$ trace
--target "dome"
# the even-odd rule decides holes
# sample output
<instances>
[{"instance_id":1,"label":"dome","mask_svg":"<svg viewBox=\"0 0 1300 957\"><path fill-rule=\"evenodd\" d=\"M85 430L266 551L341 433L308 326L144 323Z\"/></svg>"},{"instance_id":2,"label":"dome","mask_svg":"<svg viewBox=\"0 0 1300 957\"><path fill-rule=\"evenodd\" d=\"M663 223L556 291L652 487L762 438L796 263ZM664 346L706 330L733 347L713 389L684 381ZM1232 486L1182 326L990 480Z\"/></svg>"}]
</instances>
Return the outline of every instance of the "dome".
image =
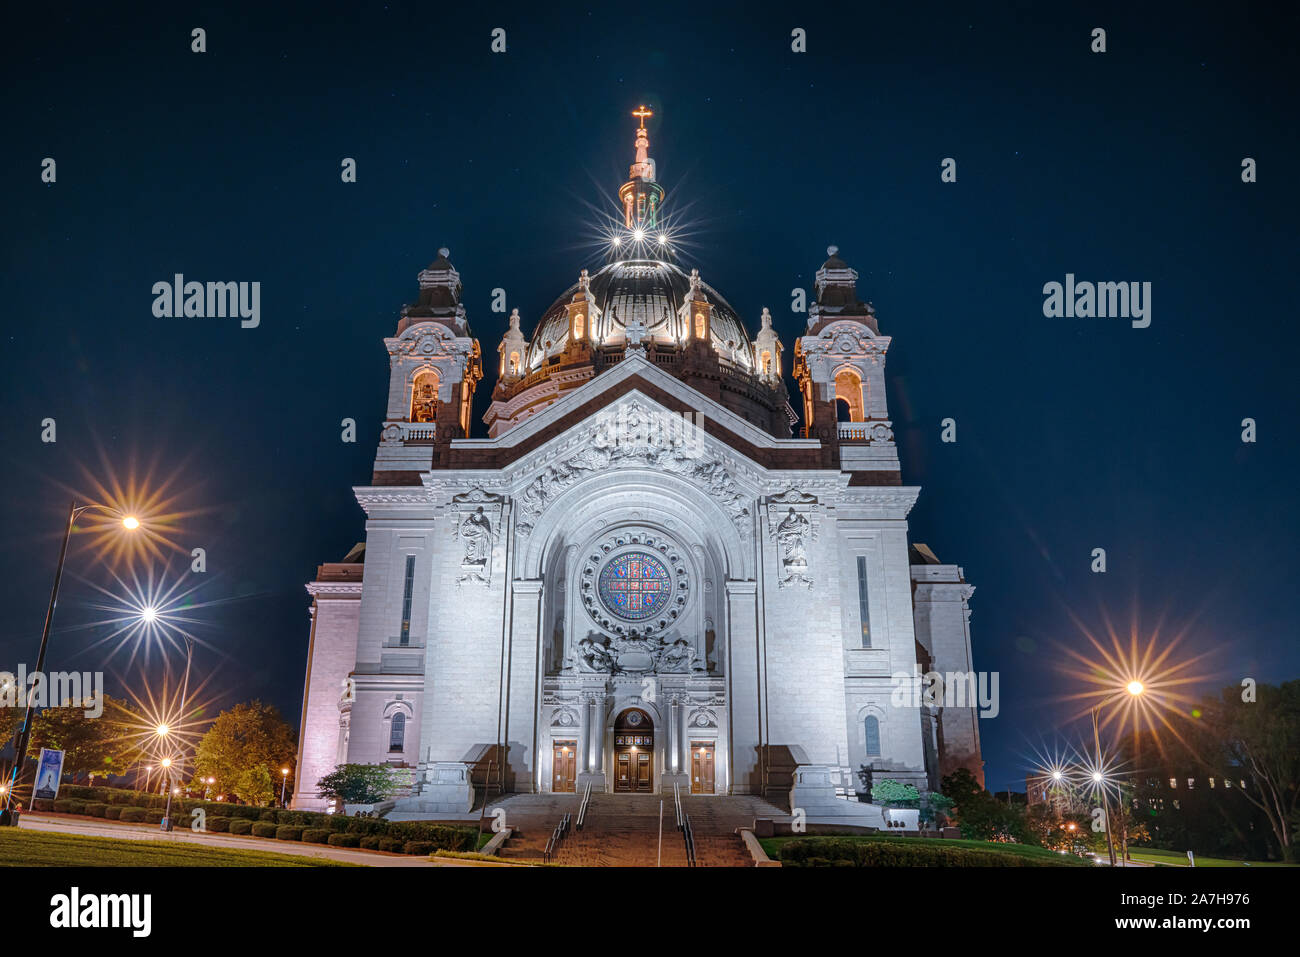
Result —
<instances>
[{"instance_id":1,"label":"dome","mask_svg":"<svg viewBox=\"0 0 1300 957\"><path fill-rule=\"evenodd\" d=\"M673 263L651 258L610 262L590 276L590 292L600 313L591 331L594 340L602 346L618 346L626 343L625 329L628 322L637 320L646 330L644 341L663 346L681 346L687 338L687 330L679 312L691 288L691 276ZM736 312L716 290L701 281L700 287L711 306L710 332L714 351L724 359L748 371L753 367L753 353L749 339ZM568 317L566 308L579 288L576 282L549 307L538 324L529 346L526 365L529 372L563 351L568 341Z\"/></svg>"}]
</instances>

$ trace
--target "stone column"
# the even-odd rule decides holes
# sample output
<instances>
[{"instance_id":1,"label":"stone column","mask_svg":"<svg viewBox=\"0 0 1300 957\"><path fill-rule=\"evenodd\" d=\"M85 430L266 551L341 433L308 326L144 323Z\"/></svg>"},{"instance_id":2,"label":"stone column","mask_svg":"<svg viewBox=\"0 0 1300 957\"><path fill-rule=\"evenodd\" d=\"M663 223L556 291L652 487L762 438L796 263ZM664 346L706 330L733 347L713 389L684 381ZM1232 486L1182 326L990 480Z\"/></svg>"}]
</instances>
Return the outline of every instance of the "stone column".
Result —
<instances>
[{"instance_id":1,"label":"stone column","mask_svg":"<svg viewBox=\"0 0 1300 957\"><path fill-rule=\"evenodd\" d=\"M727 605L729 700L731 704L730 744L733 793L762 793L763 785L759 760L761 737L760 715L763 703L758 668L757 613L757 587L754 581L729 581L724 585Z\"/></svg>"},{"instance_id":2,"label":"stone column","mask_svg":"<svg viewBox=\"0 0 1300 957\"><path fill-rule=\"evenodd\" d=\"M538 737L538 656L540 652L541 604L542 584L541 580L516 580L511 585L512 614L510 634L508 638L508 670L505 700L506 714L504 741L507 751L504 757L508 767L508 777L513 791L530 793L537 789L537 774L540 763L536 752L541 746Z\"/></svg>"},{"instance_id":3,"label":"stone column","mask_svg":"<svg viewBox=\"0 0 1300 957\"><path fill-rule=\"evenodd\" d=\"M594 794L605 790L606 778L603 767L604 709L604 690L589 690L582 693L585 732L582 744L584 769L578 774L577 789L581 793L590 782Z\"/></svg>"}]
</instances>

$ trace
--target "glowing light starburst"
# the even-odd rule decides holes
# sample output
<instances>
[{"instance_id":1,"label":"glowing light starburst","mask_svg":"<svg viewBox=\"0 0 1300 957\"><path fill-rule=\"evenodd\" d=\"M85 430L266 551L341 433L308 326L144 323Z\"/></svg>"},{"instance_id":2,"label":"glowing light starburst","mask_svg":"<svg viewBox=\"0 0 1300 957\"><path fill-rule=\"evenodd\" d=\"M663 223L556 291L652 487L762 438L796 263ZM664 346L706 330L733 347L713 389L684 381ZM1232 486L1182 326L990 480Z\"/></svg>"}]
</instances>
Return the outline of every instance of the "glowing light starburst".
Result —
<instances>
[{"instance_id":1,"label":"glowing light starburst","mask_svg":"<svg viewBox=\"0 0 1300 957\"><path fill-rule=\"evenodd\" d=\"M1195 699L1190 691L1214 678L1212 673L1201 671L1206 654L1177 658L1176 653L1184 635L1178 634L1162 642L1159 626L1146 638L1140 638L1136 621L1132 624L1126 637L1122 637L1107 619L1104 640L1075 619L1088 644L1081 648L1062 646L1066 657L1060 668L1081 683L1082 690L1064 695L1062 699L1078 707L1069 720L1077 719L1097 710L1100 731L1112 728L1121 735L1149 731L1157 742L1162 729L1182 741L1180 732L1171 718L1189 715Z\"/></svg>"}]
</instances>

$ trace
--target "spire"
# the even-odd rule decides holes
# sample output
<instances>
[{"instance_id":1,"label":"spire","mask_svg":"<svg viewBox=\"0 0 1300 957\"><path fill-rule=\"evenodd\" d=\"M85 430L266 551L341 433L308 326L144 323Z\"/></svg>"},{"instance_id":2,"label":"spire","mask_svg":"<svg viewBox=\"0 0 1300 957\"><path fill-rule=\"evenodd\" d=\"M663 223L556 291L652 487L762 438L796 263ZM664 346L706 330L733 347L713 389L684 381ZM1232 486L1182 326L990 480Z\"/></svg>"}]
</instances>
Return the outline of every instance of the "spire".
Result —
<instances>
[{"instance_id":1,"label":"spire","mask_svg":"<svg viewBox=\"0 0 1300 957\"><path fill-rule=\"evenodd\" d=\"M663 190L655 180L656 169L654 160L648 156L649 143L645 120L654 113L643 105L632 112L632 116L639 118L640 124L636 131L635 144L635 160L629 170L629 180L619 189L619 198L624 211L624 221L626 229L642 233L635 239L640 242L646 238L645 234L659 225L659 212L663 197Z\"/></svg>"}]
</instances>

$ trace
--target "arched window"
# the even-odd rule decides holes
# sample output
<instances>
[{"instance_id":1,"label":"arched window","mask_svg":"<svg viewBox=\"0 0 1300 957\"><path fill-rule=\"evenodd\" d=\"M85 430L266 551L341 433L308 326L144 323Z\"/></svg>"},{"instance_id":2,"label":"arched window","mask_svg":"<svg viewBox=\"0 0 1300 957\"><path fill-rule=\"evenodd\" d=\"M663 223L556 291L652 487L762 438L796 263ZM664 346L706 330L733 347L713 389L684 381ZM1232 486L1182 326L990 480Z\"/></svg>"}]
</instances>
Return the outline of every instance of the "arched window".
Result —
<instances>
[{"instance_id":1,"label":"arched window","mask_svg":"<svg viewBox=\"0 0 1300 957\"><path fill-rule=\"evenodd\" d=\"M866 753L867 757L877 757L881 755L879 725L878 718L868 715L864 722Z\"/></svg>"},{"instance_id":2,"label":"arched window","mask_svg":"<svg viewBox=\"0 0 1300 957\"><path fill-rule=\"evenodd\" d=\"M760 374L765 375L769 375L771 370L771 360L772 358L770 350L764 350L760 356Z\"/></svg>"},{"instance_id":3,"label":"arched window","mask_svg":"<svg viewBox=\"0 0 1300 957\"><path fill-rule=\"evenodd\" d=\"M852 422L852 417L851 408L847 400L840 398L836 398L836 417L838 422Z\"/></svg>"},{"instance_id":4,"label":"arched window","mask_svg":"<svg viewBox=\"0 0 1300 957\"><path fill-rule=\"evenodd\" d=\"M436 421L436 417L438 397L438 374L432 370L426 370L419 373L415 378L413 384L410 421L416 423L431 423Z\"/></svg>"},{"instance_id":5,"label":"arched window","mask_svg":"<svg viewBox=\"0 0 1300 957\"><path fill-rule=\"evenodd\" d=\"M580 312L574 316L574 336L575 342L584 338L584 317Z\"/></svg>"},{"instance_id":6,"label":"arched window","mask_svg":"<svg viewBox=\"0 0 1300 957\"><path fill-rule=\"evenodd\" d=\"M695 338L702 341L705 337L705 318L703 312L695 314Z\"/></svg>"},{"instance_id":7,"label":"arched window","mask_svg":"<svg viewBox=\"0 0 1300 957\"><path fill-rule=\"evenodd\" d=\"M835 383L837 404L840 399L848 405L850 417L848 421L859 422L865 420L863 405L863 391L860 377L852 369L844 369L836 375Z\"/></svg>"},{"instance_id":8,"label":"arched window","mask_svg":"<svg viewBox=\"0 0 1300 957\"><path fill-rule=\"evenodd\" d=\"M398 711L393 714L391 721L390 740L389 752L400 752L404 751L404 737L406 717L405 712Z\"/></svg>"},{"instance_id":9,"label":"arched window","mask_svg":"<svg viewBox=\"0 0 1300 957\"><path fill-rule=\"evenodd\" d=\"M509 356L509 373L513 375L519 373L520 357L518 351L512 351Z\"/></svg>"}]
</instances>

